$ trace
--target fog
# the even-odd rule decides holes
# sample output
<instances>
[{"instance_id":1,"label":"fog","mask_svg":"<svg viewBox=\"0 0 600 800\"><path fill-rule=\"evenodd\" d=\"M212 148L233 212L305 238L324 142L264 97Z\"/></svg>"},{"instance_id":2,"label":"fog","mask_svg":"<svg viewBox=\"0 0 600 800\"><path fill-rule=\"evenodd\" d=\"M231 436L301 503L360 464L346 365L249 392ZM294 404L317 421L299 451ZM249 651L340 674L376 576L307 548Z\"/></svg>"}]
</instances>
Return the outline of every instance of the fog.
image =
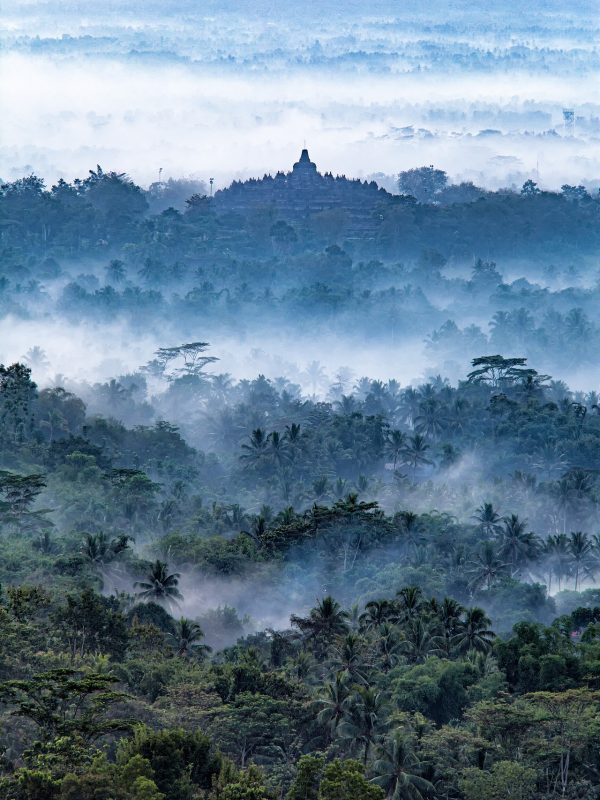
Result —
<instances>
[{"instance_id":1,"label":"fog","mask_svg":"<svg viewBox=\"0 0 600 800\"><path fill-rule=\"evenodd\" d=\"M418 7L384 4L378 17L358 11L329 19L325 8L304 15L287 6L269 20L238 5L232 10L180 13L176 4L126 14L118 3L108 8L105 22L80 16L77 5L35 4L9 6L3 38L1 107L3 120L0 174L6 181L34 171L50 182L82 175L97 164L127 173L144 186L161 177L214 177L218 189L233 180L288 169L305 141L321 169L354 177L375 176L391 189L397 172L433 162L457 181L470 180L490 188L520 184L532 175L544 187L557 189L563 182L594 184L600 168L600 104L597 97L598 56L593 9L582 6L563 16L538 17L533 7L508 34L502 4L480 28L464 33L470 22L468 9L456 6L439 32L427 29ZM573 108L576 117L573 132L564 129L562 109Z\"/></svg>"},{"instance_id":2,"label":"fog","mask_svg":"<svg viewBox=\"0 0 600 800\"><path fill-rule=\"evenodd\" d=\"M600 165L597 22L585 4L541 19L534 4L511 28L512 10L500 3L485 24L471 30L467 5L459 4L435 30L415 7L352 10L331 22L319 8L258 19L240 4L198 12L173 5L123 9L111 3L104 20L81 17L81 4L9 4L2 59L0 176L10 183L3 187L0 364L27 363L40 391L35 446L47 447L52 473L46 499L67 548L86 530L131 534L130 564L119 572L103 571L103 591L131 591L148 561L160 556L181 573L182 612L201 620L209 642L230 645L242 631L287 627L289 618L331 591L347 605L394 594L399 585L414 583L438 597L445 592L482 604L507 631L519 614L549 622L555 606L543 593L527 608L467 579L485 538L473 515L487 502L499 512L495 545L505 547L499 528L515 513L538 537L535 552L505 573L524 596L540 582L553 595L555 574L571 588L593 587L596 574L561 573L544 549L551 537L592 528L597 510L600 274L597 215ZM275 182L252 182L223 191L231 182L289 171L305 145L318 171L377 181L382 188L324 177L298 179L306 210L268 193ZM467 382L472 360L487 353L526 359L530 370L505 384ZM166 372L159 350L204 341L216 363ZM152 499L123 498L112 478L120 469L153 482ZM430 164L442 172L442 184L429 195L423 173L413 192L401 188L397 173ZM327 507L340 517L335 536L300 533L312 510ZM382 516L368 520L373 542L347 515L355 500L378 503ZM224 606L248 618L228 633L218 629ZM290 534L300 538L270 552L260 537ZM313 192L335 185L327 203L309 208ZM73 480L90 500L68 500ZM574 109L574 127L565 127L563 109ZM48 184L20 181L33 172ZM414 512L418 535L403 519Z\"/></svg>"},{"instance_id":3,"label":"fog","mask_svg":"<svg viewBox=\"0 0 600 800\"><path fill-rule=\"evenodd\" d=\"M102 0L3 0L0 44L0 794L13 798L330 798L591 797L600 771L597 719L600 606L600 23L597 0L428 0Z\"/></svg>"}]
</instances>

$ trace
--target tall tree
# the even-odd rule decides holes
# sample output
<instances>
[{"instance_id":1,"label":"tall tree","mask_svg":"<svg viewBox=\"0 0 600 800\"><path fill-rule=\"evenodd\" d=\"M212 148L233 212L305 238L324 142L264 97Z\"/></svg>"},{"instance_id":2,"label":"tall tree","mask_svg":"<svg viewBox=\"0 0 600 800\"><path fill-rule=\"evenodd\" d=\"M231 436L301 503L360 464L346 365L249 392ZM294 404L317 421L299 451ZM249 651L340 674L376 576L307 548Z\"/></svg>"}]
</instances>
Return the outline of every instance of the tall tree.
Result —
<instances>
[{"instance_id":1,"label":"tall tree","mask_svg":"<svg viewBox=\"0 0 600 800\"><path fill-rule=\"evenodd\" d=\"M167 564L157 559L151 566L144 581L136 582L136 586L140 587L141 591L136 594L140 599L155 602L169 606L174 604L183 598L178 588L180 573L169 573Z\"/></svg>"}]
</instances>

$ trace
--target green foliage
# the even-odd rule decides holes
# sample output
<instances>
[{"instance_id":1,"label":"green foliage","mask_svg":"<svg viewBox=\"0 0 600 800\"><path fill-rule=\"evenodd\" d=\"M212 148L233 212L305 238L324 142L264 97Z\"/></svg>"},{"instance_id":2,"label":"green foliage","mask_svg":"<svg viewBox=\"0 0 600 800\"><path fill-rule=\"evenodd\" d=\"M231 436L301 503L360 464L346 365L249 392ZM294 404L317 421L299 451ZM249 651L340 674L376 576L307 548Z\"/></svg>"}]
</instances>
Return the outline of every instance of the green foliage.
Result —
<instances>
[{"instance_id":1,"label":"green foliage","mask_svg":"<svg viewBox=\"0 0 600 800\"><path fill-rule=\"evenodd\" d=\"M485 772L479 769L471 768L464 770L460 785L466 800L514 800L529 800L534 797L536 785L536 775L535 770L521 764L509 761L498 761L492 768L490 772Z\"/></svg>"},{"instance_id":2,"label":"green foliage","mask_svg":"<svg viewBox=\"0 0 600 800\"><path fill-rule=\"evenodd\" d=\"M109 732L130 729L131 723L124 719L111 719L106 715L110 708L127 697L123 693L110 689L117 682L113 676L90 672L79 672L73 669L55 669L26 680L12 680L0 685L0 699L11 707L13 714L30 719L38 726L42 741L48 741L56 737L80 736L87 740L93 740Z\"/></svg>"},{"instance_id":3,"label":"green foliage","mask_svg":"<svg viewBox=\"0 0 600 800\"><path fill-rule=\"evenodd\" d=\"M60 632L63 642L67 645L73 659L91 653L96 654L105 653L117 659L123 658L128 642L128 634L125 619L115 598L107 598L97 595L92 589L84 589L79 595L69 594L66 598L66 605L59 608L53 613L53 621Z\"/></svg>"},{"instance_id":4,"label":"green foliage","mask_svg":"<svg viewBox=\"0 0 600 800\"><path fill-rule=\"evenodd\" d=\"M363 800L383 800L385 792L377 786L372 784L365 778L363 766L358 761L336 759L325 766L319 790L318 800L355 800L359 798Z\"/></svg>"},{"instance_id":5,"label":"green foliage","mask_svg":"<svg viewBox=\"0 0 600 800\"><path fill-rule=\"evenodd\" d=\"M443 724L460 718L469 703L468 689L477 682L480 676L476 667L469 663L457 663L441 660L436 657L431 657L423 664L412 667L408 670L395 670L390 674L392 697L400 709L407 711L418 711L439 724ZM396 671L400 673L399 677L395 678Z\"/></svg>"},{"instance_id":6,"label":"green foliage","mask_svg":"<svg viewBox=\"0 0 600 800\"><path fill-rule=\"evenodd\" d=\"M262 771L258 768L254 766L250 766L249 768L240 772L236 777L235 782L228 783L223 789L221 796L224 800L272 800L273 796L268 790L264 783L264 777Z\"/></svg>"},{"instance_id":7,"label":"green foliage","mask_svg":"<svg viewBox=\"0 0 600 800\"><path fill-rule=\"evenodd\" d=\"M133 738L122 742L118 754L118 762L122 765L129 763L131 759L139 756L150 764L156 784L167 800L188 800L196 787L207 790L211 787L213 777L220 772L220 758L216 753L209 738L200 732L187 732L181 729L169 729L154 731L139 725L135 730Z\"/></svg>"},{"instance_id":8,"label":"green foliage","mask_svg":"<svg viewBox=\"0 0 600 800\"><path fill-rule=\"evenodd\" d=\"M324 766L324 760L323 756L317 755L303 755L297 763L297 772L286 796L286 800L318 800L318 793Z\"/></svg>"},{"instance_id":9,"label":"green foliage","mask_svg":"<svg viewBox=\"0 0 600 800\"><path fill-rule=\"evenodd\" d=\"M47 192L35 179L0 189L0 209L50 203L56 212L67 196L94 219L94 242L106 234L101 269L111 285L95 290L92 275L70 281L71 262L52 248L101 256L81 235L91 223L73 218L74 233L53 221L42 249L35 228L12 256L25 271L59 277L63 313L90 322L125 309L147 326L166 316L208 325L225 314L237 320L292 312L302 320L328 319L334 333L343 313L379 337L431 316L428 288L464 304L501 304L488 335L447 323L427 343L433 351L457 341L461 358L510 344L503 354L473 358L473 370L455 387L439 376L417 387L361 378L342 368L332 384L323 365L312 361L297 378L315 397L288 380L215 375L205 341L159 348L152 361L135 373L79 389L86 402L60 387L38 391L24 363L0 368L0 678L1 795L9 800L333 800L387 797L392 800L450 800L594 796L599 771L600 601L596 589L580 590L600 574L598 447L600 443L599 397L575 391L526 365L530 347L548 353L588 348L592 361L600 335L589 314L598 290L542 291L547 321L535 316L542 289L508 287L497 264L478 260L471 280L443 275L449 256L445 230L459 231L462 248L469 204L445 205L445 175L426 167L411 177L420 203L397 197L373 216L374 238L332 245L331 230L345 236L349 219L336 212L287 221L270 208L227 218L206 198L191 198L186 211L144 218L144 195L123 175L95 170L86 181ZM597 239L597 201L571 188L558 197L529 186L524 193L482 197L484 207L501 214L507 247L528 236L507 223L517 212L573 224L573 234ZM406 240L413 261L402 266L383 256ZM0 275L0 293L22 298L25 284ZM32 347L25 360L37 370L47 368L44 351ZM300 281L271 291L282 265ZM385 261L356 262L367 245ZM265 259L245 254L247 244L268 249ZM586 309L563 310L569 292ZM1 243L14 238L8 224ZM441 241L429 242L428 225Z\"/></svg>"}]
</instances>

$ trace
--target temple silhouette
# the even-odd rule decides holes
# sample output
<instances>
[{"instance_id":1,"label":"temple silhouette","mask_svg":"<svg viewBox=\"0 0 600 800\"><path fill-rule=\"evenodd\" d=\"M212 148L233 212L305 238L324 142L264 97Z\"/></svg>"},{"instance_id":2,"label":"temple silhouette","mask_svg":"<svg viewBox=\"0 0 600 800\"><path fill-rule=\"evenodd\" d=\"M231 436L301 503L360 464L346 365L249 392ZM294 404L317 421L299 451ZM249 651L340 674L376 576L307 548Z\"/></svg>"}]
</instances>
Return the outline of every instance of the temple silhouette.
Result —
<instances>
[{"instance_id":1,"label":"temple silhouette","mask_svg":"<svg viewBox=\"0 0 600 800\"><path fill-rule=\"evenodd\" d=\"M227 188L217 191L214 196L215 210L221 213L232 212L245 213L254 208L272 207L279 218L290 221L299 221L308 216L335 209L343 210L349 218L348 233L353 236L369 235L374 227L373 215L380 204L388 202L392 196L373 181L363 181L359 179L349 179L344 176L333 176L331 172L320 173L315 163L311 161L308 151L305 147L290 172L279 172L274 176L266 175L261 179L251 179L244 181L235 181Z\"/></svg>"}]
</instances>

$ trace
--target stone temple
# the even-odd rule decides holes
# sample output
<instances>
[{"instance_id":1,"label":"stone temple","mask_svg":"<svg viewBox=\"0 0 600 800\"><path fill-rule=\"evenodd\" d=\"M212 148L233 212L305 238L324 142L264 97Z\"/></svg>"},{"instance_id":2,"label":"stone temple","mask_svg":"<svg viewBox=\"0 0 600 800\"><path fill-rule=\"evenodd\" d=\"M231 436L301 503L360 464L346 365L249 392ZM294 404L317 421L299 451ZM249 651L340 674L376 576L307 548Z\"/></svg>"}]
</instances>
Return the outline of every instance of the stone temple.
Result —
<instances>
[{"instance_id":1,"label":"stone temple","mask_svg":"<svg viewBox=\"0 0 600 800\"><path fill-rule=\"evenodd\" d=\"M388 202L392 196L373 181L369 182L319 172L315 163L310 160L306 147L289 173L279 172L274 176L266 175L261 179L251 179L244 181L234 181L230 187L216 192L214 199L215 210L221 213L232 212L245 213L254 208L273 207L279 219L297 221L312 215L335 209L343 210L351 219L350 227L355 235L368 234L373 226L373 217L378 207Z\"/></svg>"}]
</instances>

